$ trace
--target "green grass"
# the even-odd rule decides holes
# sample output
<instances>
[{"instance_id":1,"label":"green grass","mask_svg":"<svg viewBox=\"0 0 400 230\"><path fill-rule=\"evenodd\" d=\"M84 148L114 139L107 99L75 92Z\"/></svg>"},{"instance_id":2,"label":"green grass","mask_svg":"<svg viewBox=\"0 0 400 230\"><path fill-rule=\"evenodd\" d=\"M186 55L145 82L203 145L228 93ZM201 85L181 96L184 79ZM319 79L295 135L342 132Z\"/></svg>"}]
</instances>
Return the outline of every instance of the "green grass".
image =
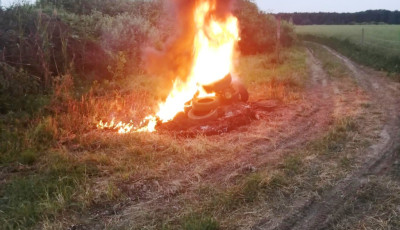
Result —
<instances>
[{"instance_id":1,"label":"green grass","mask_svg":"<svg viewBox=\"0 0 400 230\"><path fill-rule=\"evenodd\" d=\"M304 40L308 40L325 44L337 50L347 56L361 63L375 68L381 70L400 73L400 25L314 25L312 26L297 26L296 31ZM362 31L364 28L364 43L362 43Z\"/></svg>"},{"instance_id":2,"label":"green grass","mask_svg":"<svg viewBox=\"0 0 400 230\"><path fill-rule=\"evenodd\" d=\"M52 162L49 166L36 172L25 175L15 175L10 178L8 183L4 184L0 192L0 225L5 229L28 229L33 227L42 219L53 219L62 211L67 209L79 211L87 205L86 199L82 195L88 186L87 181L88 176L96 173L96 167L90 166L73 161L57 153L47 155L46 161ZM24 154L27 163L31 163L34 156L32 152L27 150Z\"/></svg>"},{"instance_id":3,"label":"green grass","mask_svg":"<svg viewBox=\"0 0 400 230\"><path fill-rule=\"evenodd\" d=\"M182 224L184 230L216 230L220 229L218 222L214 219L210 217L206 217L197 215L191 215L184 219L184 220Z\"/></svg>"},{"instance_id":4,"label":"green grass","mask_svg":"<svg viewBox=\"0 0 400 230\"><path fill-rule=\"evenodd\" d=\"M304 51L304 47L296 46L291 48L282 50L279 62L275 54L263 54L251 56L242 56L236 68L237 73L248 88L251 100L257 99L261 97L265 99L277 99L285 101L297 98L305 83L308 76L306 60L306 54ZM266 91L268 95L264 95Z\"/></svg>"},{"instance_id":5,"label":"green grass","mask_svg":"<svg viewBox=\"0 0 400 230\"><path fill-rule=\"evenodd\" d=\"M364 45L381 49L388 54L396 56L400 56L400 25L313 25L311 26L297 26L296 31L298 34L303 35L309 34L322 37L334 37L342 40L346 40L346 39L355 44L361 45L362 37L362 29L364 29Z\"/></svg>"}]
</instances>

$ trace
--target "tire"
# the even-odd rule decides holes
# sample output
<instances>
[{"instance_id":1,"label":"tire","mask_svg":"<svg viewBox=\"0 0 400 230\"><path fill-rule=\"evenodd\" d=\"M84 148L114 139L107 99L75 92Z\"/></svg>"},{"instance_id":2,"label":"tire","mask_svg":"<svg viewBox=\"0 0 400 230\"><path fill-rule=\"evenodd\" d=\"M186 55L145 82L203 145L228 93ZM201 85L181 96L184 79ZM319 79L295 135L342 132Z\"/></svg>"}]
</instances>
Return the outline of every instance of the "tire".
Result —
<instances>
[{"instance_id":1,"label":"tire","mask_svg":"<svg viewBox=\"0 0 400 230\"><path fill-rule=\"evenodd\" d=\"M216 109L213 110L207 113L202 112L202 113L197 112L193 109L191 109L188 114L188 118L193 121L199 122L203 122L215 120L218 118L218 113Z\"/></svg>"},{"instance_id":2,"label":"tire","mask_svg":"<svg viewBox=\"0 0 400 230\"><path fill-rule=\"evenodd\" d=\"M240 95L239 96L239 91L235 89L232 87L230 87L230 89L224 91L221 95L221 100L222 104L226 105L234 103L238 101L239 101Z\"/></svg>"},{"instance_id":3,"label":"tire","mask_svg":"<svg viewBox=\"0 0 400 230\"><path fill-rule=\"evenodd\" d=\"M212 96L208 97L200 98L194 98L192 102L192 107L194 111L199 112L207 112L216 109L220 104L218 97Z\"/></svg>"},{"instance_id":4,"label":"tire","mask_svg":"<svg viewBox=\"0 0 400 230\"><path fill-rule=\"evenodd\" d=\"M184 106L184 112L187 116L188 112L192 109L192 103L193 102L189 101L185 103Z\"/></svg>"},{"instance_id":5,"label":"tire","mask_svg":"<svg viewBox=\"0 0 400 230\"><path fill-rule=\"evenodd\" d=\"M207 93L220 92L229 87L230 87L232 81L232 77L231 74L228 74L222 79L218 81L208 85L203 85L203 88Z\"/></svg>"},{"instance_id":6,"label":"tire","mask_svg":"<svg viewBox=\"0 0 400 230\"><path fill-rule=\"evenodd\" d=\"M243 102L247 102L249 98L249 94L247 90L243 84L239 82L234 82L233 81L232 86L235 90L236 91L239 93L239 100Z\"/></svg>"}]
</instances>

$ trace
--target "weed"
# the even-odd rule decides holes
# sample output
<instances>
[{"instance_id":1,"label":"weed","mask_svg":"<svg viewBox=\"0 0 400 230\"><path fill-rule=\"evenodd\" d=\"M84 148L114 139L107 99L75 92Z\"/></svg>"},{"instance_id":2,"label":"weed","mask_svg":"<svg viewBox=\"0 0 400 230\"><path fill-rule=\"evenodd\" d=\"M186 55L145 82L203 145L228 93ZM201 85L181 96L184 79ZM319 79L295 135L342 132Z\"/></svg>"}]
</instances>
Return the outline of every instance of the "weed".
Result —
<instances>
[{"instance_id":1,"label":"weed","mask_svg":"<svg viewBox=\"0 0 400 230\"><path fill-rule=\"evenodd\" d=\"M340 160L340 164L342 168L343 167L345 169L347 169L351 167L352 163L352 161L349 157L345 156L346 157L342 157Z\"/></svg>"},{"instance_id":2,"label":"weed","mask_svg":"<svg viewBox=\"0 0 400 230\"><path fill-rule=\"evenodd\" d=\"M211 217L193 214L185 218L182 225L184 230L216 230L220 229L219 226L218 222L213 218Z\"/></svg>"},{"instance_id":3,"label":"weed","mask_svg":"<svg viewBox=\"0 0 400 230\"><path fill-rule=\"evenodd\" d=\"M48 169L44 169L41 173L23 176L14 178L1 189L0 208L2 211L0 214L0 222L5 229L10 229L32 227L45 216L49 218L53 218L63 209L68 208L80 210L86 201L75 198L77 194L85 186L84 182L91 170L86 168L85 165L74 164L63 157L59 155L54 155L50 165Z\"/></svg>"},{"instance_id":4,"label":"weed","mask_svg":"<svg viewBox=\"0 0 400 230\"><path fill-rule=\"evenodd\" d=\"M275 173L270 179L268 184L269 186L269 191L273 192L274 191L279 190L279 189L284 187L288 185L289 184L288 177L282 174L278 173Z\"/></svg>"},{"instance_id":5,"label":"weed","mask_svg":"<svg viewBox=\"0 0 400 230\"><path fill-rule=\"evenodd\" d=\"M322 154L330 156L334 155L336 153L340 152L345 148L346 142L348 139L349 132L355 132L357 129L357 125L352 119L346 118L338 121L334 128L330 131L328 133L323 139L317 142L313 143L313 148L318 151Z\"/></svg>"},{"instance_id":6,"label":"weed","mask_svg":"<svg viewBox=\"0 0 400 230\"><path fill-rule=\"evenodd\" d=\"M290 176L292 176L300 172L301 168L302 168L303 164L301 157L302 156L296 155L291 155L284 160L283 166L286 173Z\"/></svg>"},{"instance_id":7,"label":"weed","mask_svg":"<svg viewBox=\"0 0 400 230\"><path fill-rule=\"evenodd\" d=\"M43 149L50 145L56 140L58 132L56 122L52 117L48 116L44 120L34 127L31 136L32 141L37 144L38 147Z\"/></svg>"},{"instance_id":8,"label":"weed","mask_svg":"<svg viewBox=\"0 0 400 230\"><path fill-rule=\"evenodd\" d=\"M110 182L107 184L106 197L107 195L107 200L114 200L121 196L121 193L118 188L114 183Z\"/></svg>"},{"instance_id":9,"label":"weed","mask_svg":"<svg viewBox=\"0 0 400 230\"><path fill-rule=\"evenodd\" d=\"M253 100L261 98L266 99L276 99L284 101L292 101L298 99L300 92L304 85L305 80L308 76L307 72L306 57L303 49L299 47L291 47L293 48L283 50L282 55L283 64L275 64L271 62L275 55L270 54L266 54L247 57L241 57L239 63L236 68L237 73L239 76L249 87L250 94Z\"/></svg>"},{"instance_id":10,"label":"weed","mask_svg":"<svg viewBox=\"0 0 400 230\"><path fill-rule=\"evenodd\" d=\"M355 61L365 65L369 66L378 70L384 70L390 72L399 73L400 71L400 56L396 55L388 55L387 53L383 53L381 49L377 49L373 47L362 47L353 43L348 40L344 40L332 37L328 38L311 35L306 35L301 38L308 41L312 41L324 44L336 50ZM392 74L393 78L399 82L398 74Z\"/></svg>"},{"instance_id":11,"label":"weed","mask_svg":"<svg viewBox=\"0 0 400 230\"><path fill-rule=\"evenodd\" d=\"M19 162L23 164L31 165L36 162L36 161L38 157L38 153L35 151L31 149L27 149L21 153L19 159L20 157Z\"/></svg>"},{"instance_id":12,"label":"weed","mask_svg":"<svg viewBox=\"0 0 400 230\"><path fill-rule=\"evenodd\" d=\"M370 229L396 229L400 227L400 222L398 204L400 201L400 188L399 183L391 180L389 178L384 176L382 177L369 177L368 182L357 191L355 199L348 202L347 201L343 208L347 211L346 216L335 224L335 229L357 229L361 228Z\"/></svg>"}]
</instances>

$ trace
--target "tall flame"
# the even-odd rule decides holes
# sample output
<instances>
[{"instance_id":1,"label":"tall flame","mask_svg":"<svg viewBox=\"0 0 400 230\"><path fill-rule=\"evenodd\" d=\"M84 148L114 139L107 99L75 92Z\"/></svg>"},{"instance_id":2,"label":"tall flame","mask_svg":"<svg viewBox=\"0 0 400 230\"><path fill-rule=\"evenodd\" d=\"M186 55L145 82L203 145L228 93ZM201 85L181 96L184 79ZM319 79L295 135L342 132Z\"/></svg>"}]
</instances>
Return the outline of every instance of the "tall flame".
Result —
<instances>
[{"instance_id":1,"label":"tall flame","mask_svg":"<svg viewBox=\"0 0 400 230\"><path fill-rule=\"evenodd\" d=\"M224 19L218 18L209 13L216 11L217 4L217 0L201 0L196 5L194 16L195 32L193 52L194 59L190 74L185 81L178 79L174 82L172 91L169 94L165 102L159 104L159 109L155 116L148 116L137 128L129 123L99 123L98 127L102 129L107 128L117 128L119 133L140 132L146 131L153 132L158 120L162 122L167 122L171 120L180 112L184 111L185 103L191 100L198 91L200 97L208 94L202 89L201 85L207 85L221 79L231 72L235 47L239 38L238 19L229 13Z\"/></svg>"}]
</instances>

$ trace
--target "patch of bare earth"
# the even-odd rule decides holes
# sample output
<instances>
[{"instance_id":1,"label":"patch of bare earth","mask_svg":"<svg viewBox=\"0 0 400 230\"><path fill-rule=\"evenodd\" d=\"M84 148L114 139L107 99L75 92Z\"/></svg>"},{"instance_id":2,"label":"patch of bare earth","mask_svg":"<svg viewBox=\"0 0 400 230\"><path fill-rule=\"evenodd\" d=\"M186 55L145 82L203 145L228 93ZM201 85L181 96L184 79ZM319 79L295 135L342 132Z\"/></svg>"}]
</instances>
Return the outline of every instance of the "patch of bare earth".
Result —
<instances>
[{"instance_id":1,"label":"patch of bare earth","mask_svg":"<svg viewBox=\"0 0 400 230\"><path fill-rule=\"evenodd\" d=\"M312 44L321 47L331 55L341 61L358 85L350 90L347 84L339 83L333 89L343 98L339 103L351 100L353 105L349 107L341 106L337 108L346 114L352 113L359 119L358 125L362 125L359 134L361 139L368 140L367 145L354 150L348 153L355 155L356 162L352 170L339 180L329 189L319 194L294 205L290 212L278 221L271 221L266 218L251 229L361 229L389 229L394 226L399 227L399 185L398 181L388 178L399 160L400 134L400 95L399 84L391 81L383 74L358 65L328 47ZM360 114L354 113L361 108L357 104L364 108Z\"/></svg>"}]
</instances>

